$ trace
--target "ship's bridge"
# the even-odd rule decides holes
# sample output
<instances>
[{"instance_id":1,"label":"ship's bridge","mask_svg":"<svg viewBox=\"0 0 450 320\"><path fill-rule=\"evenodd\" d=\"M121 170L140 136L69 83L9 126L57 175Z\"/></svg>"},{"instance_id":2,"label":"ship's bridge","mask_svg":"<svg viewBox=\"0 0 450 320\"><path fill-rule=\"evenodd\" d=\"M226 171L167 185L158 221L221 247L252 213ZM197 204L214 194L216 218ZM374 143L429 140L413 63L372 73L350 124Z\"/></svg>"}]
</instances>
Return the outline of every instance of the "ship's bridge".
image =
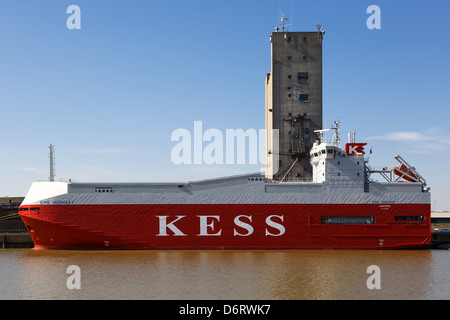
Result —
<instances>
[{"instance_id":1,"label":"ship's bridge","mask_svg":"<svg viewBox=\"0 0 450 320\"><path fill-rule=\"evenodd\" d=\"M315 131L318 135L320 140L315 142L310 152L310 161L313 168L313 182L319 183L323 182L351 184L357 184L363 189L365 174L365 169L364 148L365 143L355 143L355 133L351 136L349 133L349 143L345 144L345 149L341 149L339 134L339 122L335 120L335 126L328 129ZM327 143L324 142L324 133L331 130L334 131L332 139Z\"/></svg>"},{"instance_id":2,"label":"ship's bridge","mask_svg":"<svg viewBox=\"0 0 450 320\"><path fill-rule=\"evenodd\" d=\"M343 151L339 148L334 145L323 143L319 144L315 143L312 148L310 154L311 159L311 163L313 166L317 164L321 160L328 159L335 159L337 155L339 157L340 157Z\"/></svg>"}]
</instances>

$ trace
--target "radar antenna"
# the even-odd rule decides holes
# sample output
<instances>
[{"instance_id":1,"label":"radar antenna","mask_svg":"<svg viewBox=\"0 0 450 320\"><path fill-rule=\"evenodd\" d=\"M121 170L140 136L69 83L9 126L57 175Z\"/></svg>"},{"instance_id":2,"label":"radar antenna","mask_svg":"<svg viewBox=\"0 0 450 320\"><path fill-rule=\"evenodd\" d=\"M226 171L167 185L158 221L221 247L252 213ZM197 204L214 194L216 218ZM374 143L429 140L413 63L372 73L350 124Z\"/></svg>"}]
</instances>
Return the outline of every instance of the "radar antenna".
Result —
<instances>
[{"instance_id":1,"label":"radar antenna","mask_svg":"<svg viewBox=\"0 0 450 320\"><path fill-rule=\"evenodd\" d=\"M325 32L327 32L323 29L321 24L319 24L321 23L317 24L317 28L318 32L319 40L322 40L324 35L325 35Z\"/></svg>"}]
</instances>

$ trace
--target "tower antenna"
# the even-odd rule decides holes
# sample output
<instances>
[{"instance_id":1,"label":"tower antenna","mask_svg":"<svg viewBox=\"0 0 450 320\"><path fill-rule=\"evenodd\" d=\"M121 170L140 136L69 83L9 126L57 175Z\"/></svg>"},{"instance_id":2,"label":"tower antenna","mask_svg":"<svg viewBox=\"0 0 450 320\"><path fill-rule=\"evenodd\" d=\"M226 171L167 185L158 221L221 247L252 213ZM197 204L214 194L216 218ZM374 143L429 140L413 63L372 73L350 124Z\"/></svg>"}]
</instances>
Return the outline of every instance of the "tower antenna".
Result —
<instances>
[{"instance_id":1,"label":"tower antenna","mask_svg":"<svg viewBox=\"0 0 450 320\"><path fill-rule=\"evenodd\" d=\"M291 24L286 24L287 20L288 22L288 18L286 18L286 16L282 11L280 8L281 19L280 20L280 25L283 33L284 32L286 31L284 30L288 28L286 27L293 25Z\"/></svg>"},{"instance_id":2,"label":"tower antenna","mask_svg":"<svg viewBox=\"0 0 450 320\"><path fill-rule=\"evenodd\" d=\"M55 146L51 144L50 143L49 149L50 149L49 153L50 165L50 173L49 180L50 182L54 182L55 172L55 152L54 150Z\"/></svg>"}]
</instances>

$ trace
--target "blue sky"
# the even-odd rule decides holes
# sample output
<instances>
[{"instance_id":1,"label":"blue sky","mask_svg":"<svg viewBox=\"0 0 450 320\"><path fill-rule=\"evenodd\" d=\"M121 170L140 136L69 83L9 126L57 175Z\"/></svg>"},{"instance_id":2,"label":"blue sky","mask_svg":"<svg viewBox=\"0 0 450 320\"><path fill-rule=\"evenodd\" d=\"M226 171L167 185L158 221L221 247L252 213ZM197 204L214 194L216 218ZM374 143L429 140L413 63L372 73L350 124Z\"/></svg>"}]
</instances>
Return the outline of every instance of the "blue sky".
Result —
<instances>
[{"instance_id":1,"label":"blue sky","mask_svg":"<svg viewBox=\"0 0 450 320\"><path fill-rule=\"evenodd\" d=\"M450 147L449 24L450 3L446 0L420 1L343 1L249 0L245 1L185 0L162 1L2 0L0 4L0 93L2 152L0 159L0 196L24 196L33 180L48 179L48 144L56 144L56 177L84 181L183 181L259 171L260 165L174 165L171 160L171 151L176 143L171 140L171 133L178 128L193 130L194 121L201 120L205 129L264 128L264 79L270 68L270 34L276 26L280 7L292 21L294 31L315 31L319 22L326 31L323 47L324 126L328 127L335 119L341 120L343 137L350 130L357 130L357 140L367 142L373 149L371 165L380 167L396 164L393 155L400 154L426 178L438 210L450 210L448 158ZM66 27L67 7L74 4L81 8L81 30L70 30ZM366 8L373 3L381 8L381 30L368 30Z\"/></svg>"}]
</instances>

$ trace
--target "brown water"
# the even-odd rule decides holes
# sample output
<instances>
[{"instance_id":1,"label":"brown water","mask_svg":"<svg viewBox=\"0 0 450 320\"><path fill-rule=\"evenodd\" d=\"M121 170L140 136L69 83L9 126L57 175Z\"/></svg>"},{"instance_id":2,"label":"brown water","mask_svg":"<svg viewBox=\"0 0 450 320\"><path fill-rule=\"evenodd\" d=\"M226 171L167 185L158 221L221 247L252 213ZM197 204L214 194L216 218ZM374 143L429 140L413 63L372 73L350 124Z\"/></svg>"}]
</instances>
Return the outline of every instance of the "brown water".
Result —
<instances>
[{"instance_id":1,"label":"brown water","mask_svg":"<svg viewBox=\"0 0 450 320\"><path fill-rule=\"evenodd\" d=\"M264 299L450 299L450 250L396 251L169 251L37 251L28 250L0 250L0 299L228 299L233 300ZM369 290L366 283L369 276L366 269L371 265L380 266L380 289ZM77 265L80 269L80 289L67 289L67 279L72 275L67 273L69 265Z\"/></svg>"}]
</instances>

